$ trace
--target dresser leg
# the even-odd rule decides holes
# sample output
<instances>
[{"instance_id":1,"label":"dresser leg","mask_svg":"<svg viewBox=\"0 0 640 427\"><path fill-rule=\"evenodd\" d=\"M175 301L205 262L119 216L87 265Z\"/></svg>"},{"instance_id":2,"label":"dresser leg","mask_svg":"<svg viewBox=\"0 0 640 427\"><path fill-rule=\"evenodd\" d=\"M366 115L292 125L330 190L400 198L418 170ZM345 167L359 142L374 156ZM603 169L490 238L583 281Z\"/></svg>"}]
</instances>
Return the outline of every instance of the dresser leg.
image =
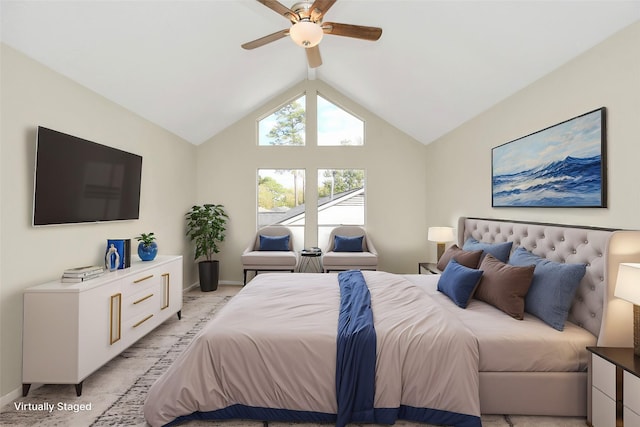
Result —
<instances>
[{"instance_id":1,"label":"dresser leg","mask_svg":"<svg viewBox=\"0 0 640 427\"><path fill-rule=\"evenodd\" d=\"M23 384L22 387L22 396L25 397L26 397L30 389L31 384Z\"/></svg>"},{"instance_id":2,"label":"dresser leg","mask_svg":"<svg viewBox=\"0 0 640 427\"><path fill-rule=\"evenodd\" d=\"M177 313L178 319L181 320L181 311L180 309Z\"/></svg>"},{"instance_id":3,"label":"dresser leg","mask_svg":"<svg viewBox=\"0 0 640 427\"><path fill-rule=\"evenodd\" d=\"M75 385L76 393L76 394L78 397L81 396L82 392L83 382L81 382Z\"/></svg>"}]
</instances>

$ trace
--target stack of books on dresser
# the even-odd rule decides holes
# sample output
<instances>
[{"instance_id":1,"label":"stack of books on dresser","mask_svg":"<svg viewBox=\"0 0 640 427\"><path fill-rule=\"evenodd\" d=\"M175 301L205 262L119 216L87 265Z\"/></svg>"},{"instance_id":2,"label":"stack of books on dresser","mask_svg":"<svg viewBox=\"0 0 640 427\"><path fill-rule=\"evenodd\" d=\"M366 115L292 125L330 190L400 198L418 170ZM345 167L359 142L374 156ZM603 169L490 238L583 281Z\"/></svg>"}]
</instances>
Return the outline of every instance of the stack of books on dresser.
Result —
<instances>
[{"instance_id":1,"label":"stack of books on dresser","mask_svg":"<svg viewBox=\"0 0 640 427\"><path fill-rule=\"evenodd\" d=\"M61 280L64 283L78 283L86 281L100 276L104 274L104 268L101 266L86 266L82 267L78 267L65 270L63 273Z\"/></svg>"}]
</instances>

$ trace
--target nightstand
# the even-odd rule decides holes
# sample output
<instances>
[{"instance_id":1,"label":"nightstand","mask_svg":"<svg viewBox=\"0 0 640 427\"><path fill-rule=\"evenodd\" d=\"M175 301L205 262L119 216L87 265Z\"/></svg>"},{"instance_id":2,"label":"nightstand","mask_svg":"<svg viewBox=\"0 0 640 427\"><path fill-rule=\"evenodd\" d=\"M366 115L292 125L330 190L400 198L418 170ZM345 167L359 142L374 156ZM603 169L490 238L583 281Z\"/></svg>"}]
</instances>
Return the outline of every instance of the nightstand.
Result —
<instances>
[{"instance_id":1,"label":"nightstand","mask_svg":"<svg viewBox=\"0 0 640 427\"><path fill-rule=\"evenodd\" d=\"M424 269L430 274L441 274L442 272L437 267L437 263L424 262L420 262L419 264L418 262L418 274L422 274L422 270Z\"/></svg>"},{"instance_id":2,"label":"nightstand","mask_svg":"<svg viewBox=\"0 0 640 427\"><path fill-rule=\"evenodd\" d=\"M633 427L640 426L640 357L635 356L633 348L607 347L586 347L592 353L589 368L589 377L591 386L590 395L591 402L587 421L594 427Z\"/></svg>"}]
</instances>

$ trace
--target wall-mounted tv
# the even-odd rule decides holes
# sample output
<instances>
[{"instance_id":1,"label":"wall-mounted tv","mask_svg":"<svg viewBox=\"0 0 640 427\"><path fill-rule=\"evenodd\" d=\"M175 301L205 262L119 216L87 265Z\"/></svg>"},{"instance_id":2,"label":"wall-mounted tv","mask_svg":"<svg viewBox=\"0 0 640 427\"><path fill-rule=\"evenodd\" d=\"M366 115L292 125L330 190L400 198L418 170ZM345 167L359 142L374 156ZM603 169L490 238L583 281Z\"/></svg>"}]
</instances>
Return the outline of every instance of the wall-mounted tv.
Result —
<instances>
[{"instance_id":1,"label":"wall-mounted tv","mask_svg":"<svg viewBox=\"0 0 640 427\"><path fill-rule=\"evenodd\" d=\"M37 136L33 222L33 226L139 219L142 157L137 155L103 145L43 127L38 127Z\"/></svg>"}]
</instances>

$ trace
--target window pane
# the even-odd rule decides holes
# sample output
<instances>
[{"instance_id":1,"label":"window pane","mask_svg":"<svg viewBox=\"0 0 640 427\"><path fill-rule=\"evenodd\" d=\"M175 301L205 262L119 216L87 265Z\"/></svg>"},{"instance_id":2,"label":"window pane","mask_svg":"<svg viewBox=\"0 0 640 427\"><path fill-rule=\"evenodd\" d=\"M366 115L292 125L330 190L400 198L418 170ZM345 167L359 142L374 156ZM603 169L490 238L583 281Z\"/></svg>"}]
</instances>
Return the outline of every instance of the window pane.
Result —
<instances>
[{"instance_id":1,"label":"window pane","mask_svg":"<svg viewBox=\"0 0 640 427\"><path fill-rule=\"evenodd\" d=\"M276 224L303 227L305 222L305 171L301 169L258 169L258 223L259 227Z\"/></svg>"},{"instance_id":2,"label":"window pane","mask_svg":"<svg viewBox=\"0 0 640 427\"><path fill-rule=\"evenodd\" d=\"M363 145L364 135L364 122L341 108L318 95L317 97L318 119L318 146Z\"/></svg>"},{"instance_id":3,"label":"window pane","mask_svg":"<svg viewBox=\"0 0 640 427\"><path fill-rule=\"evenodd\" d=\"M324 169L318 171L318 226L357 225L364 225L365 203L364 170L358 169Z\"/></svg>"},{"instance_id":4,"label":"window pane","mask_svg":"<svg viewBox=\"0 0 640 427\"><path fill-rule=\"evenodd\" d=\"M301 146L305 145L305 95L285 105L275 112L267 117L259 121L259 129L258 144L261 146L275 145L280 146Z\"/></svg>"}]
</instances>

